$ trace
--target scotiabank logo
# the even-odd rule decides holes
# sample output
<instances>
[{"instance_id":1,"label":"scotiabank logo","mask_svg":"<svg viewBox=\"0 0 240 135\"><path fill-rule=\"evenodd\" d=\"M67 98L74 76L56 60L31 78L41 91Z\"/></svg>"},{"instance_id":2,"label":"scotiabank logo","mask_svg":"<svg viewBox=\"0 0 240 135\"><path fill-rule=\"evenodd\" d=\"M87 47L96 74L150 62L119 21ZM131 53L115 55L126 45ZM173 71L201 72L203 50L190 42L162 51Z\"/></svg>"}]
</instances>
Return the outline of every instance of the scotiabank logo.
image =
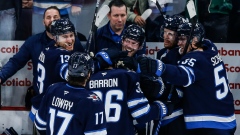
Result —
<instances>
[{"instance_id":1,"label":"scotiabank logo","mask_svg":"<svg viewBox=\"0 0 240 135\"><path fill-rule=\"evenodd\" d=\"M239 100L234 100L234 105L236 106L240 106L240 100L238 99Z\"/></svg>"},{"instance_id":2,"label":"scotiabank logo","mask_svg":"<svg viewBox=\"0 0 240 135\"><path fill-rule=\"evenodd\" d=\"M229 72L240 72L240 66L230 66L229 64L225 64L226 71Z\"/></svg>"},{"instance_id":3,"label":"scotiabank logo","mask_svg":"<svg viewBox=\"0 0 240 135\"><path fill-rule=\"evenodd\" d=\"M227 50L222 47L218 50L218 51L221 56L240 56L240 50Z\"/></svg>"},{"instance_id":4,"label":"scotiabank logo","mask_svg":"<svg viewBox=\"0 0 240 135\"><path fill-rule=\"evenodd\" d=\"M11 47L1 47L0 51L2 52L0 53L16 53L20 50L19 49L18 45L15 45Z\"/></svg>"},{"instance_id":5,"label":"scotiabank logo","mask_svg":"<svg viewBox=\"0 0 240 135\"><path fill-rule=\"evenodd\" d=\"M240 83L229 83L229 88L232 90L240 90Z\"/></svg>"},{"instance_id":6,"label":"scotiabank logo","mask_svg":"<svg viewBox=\"0 0 240 135\"><path fill-rule=\"evenodd\" d=\"M159 50L158 46L154 46L156 47L152 49L148 48L148 46L146 46L146 55L153 55L159 51L160 49Z\"/></svg>"},{"instance_id":7,"label":"scotiabank logo","mask_svg":"<svg viewBox=\"0 0 240 135\"><path fill-rule=\"evenodd\" d=\"M31 86L32 84L33 83L29 80L27 79L29 78L22 79L22 80L18 78L15 78L11 80L8 79L4 84L3 82L2 86Z\"/></svg>"}]
</instances>

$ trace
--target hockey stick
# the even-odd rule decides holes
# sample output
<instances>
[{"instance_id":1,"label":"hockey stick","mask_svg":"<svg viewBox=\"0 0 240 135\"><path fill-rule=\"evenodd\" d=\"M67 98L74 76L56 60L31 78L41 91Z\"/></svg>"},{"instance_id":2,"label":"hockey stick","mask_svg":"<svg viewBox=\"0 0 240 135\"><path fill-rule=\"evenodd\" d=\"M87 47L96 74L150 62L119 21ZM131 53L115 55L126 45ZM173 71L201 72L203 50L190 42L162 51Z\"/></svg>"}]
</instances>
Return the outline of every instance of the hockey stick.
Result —
<instances>
[{"instance_id":1,"label":"hockey stick","mask_svg":"<svg viewBox=\"0 0 240 135\"><path fill-rule=\"evenodd\" d=\"M165 20L166 16L163 12L162 9L162 7L160 5L158 0L151 0L154 4L155 2L155 4L157 7L159 11L164 18Z\"/></svg>"},{"instance_id":2,"label":"hockey stick","mask_svg":"<svg viewBox=\"0 0 240 135\"><path fill-rule=\"evenodd\" d=\"M91 27L89 34L88 40L87 40L85 52L88 53L89 53L89 50L92 43L92 39L94 43L95 41L94 42L95 38L94 39L96 29L97 29L95 25L96 19L97 14L100 1L101 0L97 0L97 1L96 5L93 19Z\"/></svg>"},{"instance_id":3,"label":"hockey stick","mask_svg":"<svg viewBox=\"0 0 240 135\"><path fill-rule=\"evenodd\" d=\"M152 13L152 9L149 9L145 10L141 16L145 21L151 14Z\"/></svg>"},{"instance_id":4,"label":"hockey stick","mask_svg":"<svg viewBox=\"0 0 240 135\"><path fill-rule=\"evenodd\" d=\"M197 21L196 12L193 0L190 0L187 4L187 8L190 18L192 25L190 34L188 39L184 48L184 50L182 55L185 55L187 52L188 47L190 43L191 37L192 39L192 34L195 27ZM168 102L171 101L171 98L173 90L175 89L174 85L171 85L170 91L168 97Z\"/></svg>"},{"instance_id":5,"label":"hockey stick","mask_svg":"<svg viewBox=\"0 0 240 135\"><path fill-rule=\"evenodd\" d=\"M191 20L192 25L189 37L184 48L183 54L181 55L185 55L186 54L191 40L193 32L195 28L196 22L197 24L197 19L196 14L197 16L196 12L195 7L193 0L189 0L191 1L188 1L187 5L187 9L190 17L190 22Z\"/></svg>"},{"instance_id":6,"label":"hockey stick","mask_svg":"<svg viewBox=\"0 0 240 135\"><path fill-rule=\"evenodd\" d=\"M97 14L97 16L95 24L98 28L100 24L106 15L109 13L110 9L108 5L103 5L99 10Z\"/></svg>"},{"instance_id":7,"label":"hockey stick","mask_svg":"<svg viewBox=\"0 0 240 135\"><path fill-rule=\"evenodd\" d=\"M97 0L94 16L92 23L91 29L90 32L86 45L85 52L88 53L89 53L90 47L92 44L93 46L93 50L95 50L95 37L97 29L104 17L109 13L110 9L107 5L102 6L102 8L98 11L99 4L100 0Z\"/></svg>"},{"instance_id":8,"label":"hockey stick","mask_svg":"<svg viewBox=\"0 0 240 135\"><path fill-rule=\"evenodd\" d=\"M188 47L191 39L192 38L192 34L195 27L197 21L196 16L196 12L193 0L190 0L187 4L187 8L190 18L192 25L190 34L188 39L184 48L183 54L181 55L185 55L187 52ZM168 97L168 101L172 101L171 100L172 93L175 88L174 85L171 85L171 87Z\"/></svg>"}]
</instances>

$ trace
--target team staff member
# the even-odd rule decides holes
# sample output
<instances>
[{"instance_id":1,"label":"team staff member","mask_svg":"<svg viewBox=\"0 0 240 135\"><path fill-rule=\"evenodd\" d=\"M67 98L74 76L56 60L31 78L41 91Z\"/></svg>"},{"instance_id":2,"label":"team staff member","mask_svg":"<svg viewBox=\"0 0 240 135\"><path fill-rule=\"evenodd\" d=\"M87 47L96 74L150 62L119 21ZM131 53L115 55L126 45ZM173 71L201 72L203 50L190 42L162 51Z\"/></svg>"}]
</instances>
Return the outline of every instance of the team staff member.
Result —
<instances>
[{"instance_id":1,"label":"team staff member","mask_svg":"<svg viewBox=\"0 0 240 135\"><path fill-rule=\"evenodd\" d=\"M109 4L110 11L107 16L109 20L109 22L105 25L99 29L98 29L96 37L96 44L95 49L93 48L89 49L93 52L95 52L95 54L99 51L104 48L116 48L120 50L121 50L122 46L121 37L125 29L129 24L130 23L126 22L127 16L127 8L125 3L121 0L112 0ZM137 54L145 54L146 47L145 43L143 47L141 50L138 50Z\"/></svg>"},{"instance_id":2,"label":"team staff member","mask_svg":"<svg viewBox=\"0 0 240 135\"><path fill-rule=\"evenodd\" d=\"M37 85L37 77L38 79L37 72L37 66L38 58L42 49L46 48L53 39L53 37L51 33L50 34L50 29L52 21L55 20L60 19L60 15L58 7L52 6L46 9L44 13L43 19L43 23L45 27L45 31L36 35L32 36L26 40L19 50L19 52L17 53L11 58L9 60L2 68L0 71L0 82L3 83L10 77L16 73L19 70L24 67L29 60L32 60L33 66L33 87L36 94L40 93L38 89L39 89ZM79 40L76 40L75 45L74 44L76 50L83 50L83 48Z\"/></svg>"},{"instance_id":3,"label":"team staff member","mask_svg":"<svg viewBox=\"0 0 240 135\"><path fill-rule=\"evenodd\" d=\"M65 71L67 70L67 66L63 66L68 62L70 55L75 51L73 50L76 37L75 28L71 21L67 18L60 18L62 19L54 20L51 26L51 33L53 36L54 41L50 43L51 45L43 49L40 54L38 63L37 67L38 71L38 81L37 81L39 88L39 92L40 94L32 98L32 106L31 111L29 115L32 120L34 120L34 115L38 109L42 98L46 92L46 89L52 84L58 82L65 82L65 78L64 78L60 75L60 71L63 69Z\"/></svg>"},{"instance_id":4,"label":"team staff member","mask_svg":"<svg viewBox=\"0 0 240 135\"><path fill-rule=\"evenodd\" d=\"M106 49L102 50L106 53L97 53L96 57L100 63L101 67L102 68L104 72L109 66L109 64L116 65L113 63L116 63L120 58L120 62L117 64L119 68L124 68L129 69L125 71L132 70L136 70L134 63L136 63L136 55L135 55L139 49L141 49L145 40L145 34L144 29L139 26L135 24L131 24L124 30L121 40L122 44L122 51L114 50L115 49ZM156 97L161 95L161 94L164 90L164 86L161 80L162 79L148 77L146 76L141 76L140 80L140 85L141 89L145 96L149 99L149 97L155 97L151 99L156 99ZM145 121L148 123L144 123L136 124L135 127L136 131L138 135L145 135L152 134L152 132L156 132L156 128L151 127L152 125L153 127L152 122ZM109 126L112 128L110 130L114 129L115 125L117 125L124 126L120 124L125 121L124 120L120 120L122 121L115 122L113 126ZM121 133L119 130L119 134L131 134L131 128L129 128L129 132L125 131L125 132L121 131ZM119 55L123 50L126 54L127 51L127 56L125 55ZM116 71L108 71L110 72L114 72L110 74L112 74L116 72L117 75L119 73ZM104 59L102 58L106 55L108 55L108 57ZM136 74L133 73L132 76L134 77ZM122 61L124 65L120 64ZM123 72L121 73L124 73L124 69ZM122 70L117 70L120 71ZM126 83L129 84L131 83ZM132 126L134 125L129 125Z\"/></svg>"}]
</instances>

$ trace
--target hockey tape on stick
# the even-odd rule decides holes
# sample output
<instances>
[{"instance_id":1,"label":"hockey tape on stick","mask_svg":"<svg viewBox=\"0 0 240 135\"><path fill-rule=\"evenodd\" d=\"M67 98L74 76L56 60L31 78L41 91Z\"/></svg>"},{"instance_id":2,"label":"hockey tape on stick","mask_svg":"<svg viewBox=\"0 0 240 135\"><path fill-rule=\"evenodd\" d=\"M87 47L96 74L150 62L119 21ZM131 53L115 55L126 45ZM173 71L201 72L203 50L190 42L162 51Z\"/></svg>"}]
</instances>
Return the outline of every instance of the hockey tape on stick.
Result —
<instances>
[{"instance_id":1,"label":"hockey tape on stick","mask_svg":"<svg viewBox=\"0 0 240 135\"><path fill-rule=\"evenodd\" d=\"M151 15L152 11L152 9L148 9L146 10L145 10L143 14L140 16L145 20Z\"/></svg>"}]
</instances>

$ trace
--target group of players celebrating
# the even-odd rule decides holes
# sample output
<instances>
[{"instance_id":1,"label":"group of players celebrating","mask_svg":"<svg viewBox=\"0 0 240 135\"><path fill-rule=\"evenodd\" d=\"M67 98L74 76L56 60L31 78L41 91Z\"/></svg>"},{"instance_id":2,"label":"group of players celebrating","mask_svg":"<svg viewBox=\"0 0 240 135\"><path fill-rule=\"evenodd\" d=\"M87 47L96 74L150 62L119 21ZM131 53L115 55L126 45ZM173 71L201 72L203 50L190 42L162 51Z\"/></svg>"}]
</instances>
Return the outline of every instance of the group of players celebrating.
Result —
<instances>
[{"instance_id":1,"label":"group of players celebrating","mask_svg":"<svg viewBox=\"0 0 240 135\"><path fill-rule=\"evenodd\" d=\"M164 41L164 48L157 53L157 58L151 58L141 53L146 44L145 39L145 32L143 28L135 24L125 27L117 47L113 45L101 43L101 49L91 54L84 52L84 48L80 43L76 37L75 28L71 21L65 18L60 19L59 11L55 8L51 7L44 12L44 17L46 28L46 32L45 36L37 35L29 41L21 48L21 52L11 59L10 63L22 55L28 55L22 58L19 63L23 63L28 61L32 57L34 68L33 72L34 76L34 87L36 95L32 100L32 105L30 116L34 123L40 134L46 134L50 135L57 134L61 135L66 134L73 135L77 134L94 135L209 135L234 135L236 128L236 120L234 112L233 96L229 88L229 84L225 67L217 48L212 42L204 38L205 34L204 28L200 23L192 24L180 15L167 16L161 29L161 36ZM11 66L7 63L0 72L1 83L16 70L9 71L11 67L16 69L25 64L16 64L17 67ZM120 2L120 7L113 5L113 7L125 13L125 9ZM54 39L39 40L50 35ZM48 12L55 13L49 17ZM99 49L97 43L94 50ZM41 50L40 55L36 56L39 50ZM25 51L22 50L31 50L31 52ZM106 25L106 30L110 25ZM36 45L32 46L35 41ZM42 44L46 41L46 45ZM105 41L105 39L98 42Z\"/></svg>"},{"instance_id":2,"label":"group of players celebrating","mask_svg":"<svg viewBox=\"0 0 240 135\"><path fill-rule=\"evenodd\" d=\"M148 135L204 135L234 135L236 128L236 121L234 111L233 97L228 85L228 80L224 64L219 54L216 46L210 41L204 38L204 28L199 22L194 27L180 15L174 15L166 18L165 22L161 29L164 42L164 48L159 51L157 55L157 59L151 58L144 55L136 55L137 51L143 47L145 36L145 32L140 26L133 24L128 26L124 31L122 37L122 50L111 48L102 49L93 56L83 52L75 51L74 47L75 33L75 29L71 22L67 19L60 19L52 22L51 31L54 37L53 45L45 48L39 57L39 61L38 68L42 75L40 78L42 91L38 96L34 97L37 113L33 118L38 131L42 134L81 134L92 135L96 134L101 135L106 134L113 135ZM188 50L184 55L184 49ZM195 29L191 32L192 26Z\"/></svg>"}]
</instances>

